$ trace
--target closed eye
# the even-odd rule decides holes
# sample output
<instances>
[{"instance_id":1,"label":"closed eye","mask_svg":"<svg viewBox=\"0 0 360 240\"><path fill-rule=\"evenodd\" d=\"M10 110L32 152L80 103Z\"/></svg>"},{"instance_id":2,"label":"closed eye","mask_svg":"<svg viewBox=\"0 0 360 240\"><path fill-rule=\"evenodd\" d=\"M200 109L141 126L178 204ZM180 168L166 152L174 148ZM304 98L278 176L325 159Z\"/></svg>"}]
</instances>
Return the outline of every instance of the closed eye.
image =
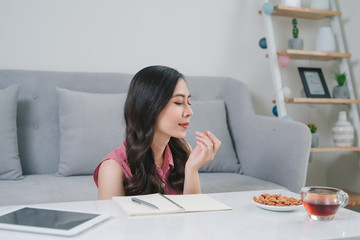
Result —
<instances>
[{"instance_id":1,"label":"closed eye","mask_svg":"<svg viewBox=\"0 0 360 240\"><path fill-rule=\"evenodd\" d=\"M174 102L175 104L180 106L184 103L181 102ZM191 103L190 102L186 104L190 105L188 106L191 106Z\"/></svg>"}]
</instances>

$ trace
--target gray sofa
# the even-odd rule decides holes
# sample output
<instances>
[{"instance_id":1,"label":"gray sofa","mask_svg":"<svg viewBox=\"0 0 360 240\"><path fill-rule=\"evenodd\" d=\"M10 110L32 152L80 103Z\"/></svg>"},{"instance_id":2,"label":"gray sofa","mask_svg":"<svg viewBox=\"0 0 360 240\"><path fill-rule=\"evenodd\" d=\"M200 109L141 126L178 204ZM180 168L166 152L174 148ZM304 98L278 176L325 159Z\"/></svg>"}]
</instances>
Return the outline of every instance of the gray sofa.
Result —
<instances>
[{"instance_id":1,"label":"gray sofa","mask_svg":"<svg viewBox=\"0 0 360 240\"><path fill-rule=\"evenodd\" d=\"M92 178L92 172L100 160L109 152L120 145L124 137L122 114L123 104L132 74L63 72L12 70L0 70L0 205L24 204L49 202L97 200L97 189ZM286 188L297 193L305 183L311 138L309 130L304 124L272 117L257 116L254 112L249 91L245 84L234 79L218 77L197 77L187 76L186 78L192 97L194 114L187 135L187 140L194 145L194 130L203 131L209 129L219 137L223 144L216 157L210 164L202 167L200 175L203 193Z\"/></svg>"}]
</instances>

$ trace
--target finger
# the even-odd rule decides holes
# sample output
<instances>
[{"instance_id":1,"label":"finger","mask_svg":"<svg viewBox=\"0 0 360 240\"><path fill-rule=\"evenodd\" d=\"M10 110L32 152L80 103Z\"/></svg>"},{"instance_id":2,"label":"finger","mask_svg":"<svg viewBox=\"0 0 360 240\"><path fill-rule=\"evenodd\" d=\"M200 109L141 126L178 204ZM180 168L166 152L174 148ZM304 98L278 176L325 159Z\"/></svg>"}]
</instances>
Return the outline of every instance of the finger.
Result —
<instances>
[{"instance_id":1,"label":"finger","mask_svg":"<svg viewBox=\"0 0 360 240\"><path fill-rule=\"evenodd\" d=\"M204 153L206 157L205 158L206 162L211 161L214 157L216 153L217 150L215 149L214 144L209 138L204 138L198 137L199 140L197 140L198 142L203 144L204 147L206 147L206 149L202 148Z\"/></svg>"},{"instance_id":2,"label":"finger","mask_svg":"<svg viewBox=\"0 0 360 240\"><path fill-rule=\"evenodd\" d=\"M206 145L206 146L209 150L213 150L214 148L214 144L208 137L204 136L198 136L196 137L197 141L201 141L202 143Z\"/></svg>"},{"instance_id":3,"label":"finger","mask_svg":"<svg viewBox=\"0 0 360 240\"><path fill-rule=\"evenodd\" d=\"M200 147L203 152L207 152L208 150L208 146L204 143L200 141L197 141L197 145Z\"/></svg>"},{"instance_id":4,"label":"finger","mask_svg":"<svg viewBox=\"0 0 360 240\"><path fill-rule=\"evenodd\" d=\"M210 161L214 158L215 154L213 149L211 148L210 150L209 146L200 141L197 141L198 146L201 148L202 152L202 156L203 156L202 158L205 163L209 162Z\"/></svg>"},{"instance_id":5,"label":"finger","mask_svg":"<svg viewBox=\"0 0 360 240\"><path fill-rule=\"evenodd\" d=\"M208 135L208 131L205 131L205 133L199 132L197 131L196 133L197 137L201 138L202 139L206 139L210 141L210 142L214 144L214 142Z\"/></svg>"},{"instance_id":6,"label":"finger","mask_svg":"<svg viewBox=\"0 0 360 240\"><path fill-rule=\"evenodd\" d=\"M203 133L204 132L196 131L196 132L196 136L197 136L207 137L208 136Z\"/></svg>"},{"instance_id":7,"label":"finger","mask_svg":"<svg viewBox=\"0 0 360 240\"><path fill-rule=\"evenodd\" d=\"M196 141L200 143L201 143L202 151L207 155L209 155L209 153L214 153L214 149L213 144L209 143L206 143L200 140Z\"/></svg>"},{"instance_id":8,"label":"finger","mask_svg":"<svg viewBox=\"0 0 360 240\"><path fill-rule=\"evenodd\" d=\"M205 135L210 138L213 142L220 142L218 138L216 138L216 137L213 133L208 130L206 132L205 130Z\"/></svg>"},{"instance_id":9,"label":"finger","mask_svg":"<svg viewBox=\"0 0 360 240\"><path fill-rule=\"evenodd\" d=\"M211 139L214 144L215 149L217 150L219 149L221 145L221 141L217 138L216 137L213 133L207 130L206 132L205 132L207 136Z\"/></svg>"}]
</instances>

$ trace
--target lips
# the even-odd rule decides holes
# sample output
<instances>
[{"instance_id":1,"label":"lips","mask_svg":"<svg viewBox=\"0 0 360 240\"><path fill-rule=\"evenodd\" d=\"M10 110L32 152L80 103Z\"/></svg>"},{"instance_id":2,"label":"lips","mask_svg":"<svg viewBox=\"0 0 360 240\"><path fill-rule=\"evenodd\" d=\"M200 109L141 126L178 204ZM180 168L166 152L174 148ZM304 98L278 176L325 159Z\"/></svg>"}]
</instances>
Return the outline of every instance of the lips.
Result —
<instances>
[{"instance_id":1,"label":"lips","mask_svg":"<svg viewBox=\"0 0 360 240\"><path fill-rule=\"evenodd\" d=\"M186 123L179 123L179 127L180 126L185 129L187 129L189 124L188 122Z\"/></svg>"}]
</instances>

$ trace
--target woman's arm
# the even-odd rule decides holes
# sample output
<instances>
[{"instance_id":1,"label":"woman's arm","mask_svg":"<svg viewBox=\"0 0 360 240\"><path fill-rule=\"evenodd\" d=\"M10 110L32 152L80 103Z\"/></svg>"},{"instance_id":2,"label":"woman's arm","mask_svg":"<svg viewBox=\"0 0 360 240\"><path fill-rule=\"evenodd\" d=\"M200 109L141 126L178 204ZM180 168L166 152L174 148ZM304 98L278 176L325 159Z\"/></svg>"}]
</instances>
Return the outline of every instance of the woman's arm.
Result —
<instances>
[{"instance_id":1,"label":"woman's arm","mask_svg":"<svg viewBox=\"0 0 360 240\"><path fill-rule=\"evenodd\" d=\"M115 160L111 159L104 161L100 166L100 167L98 175L98 199L101 200L108 200L112 198L114 196L124 196L125 194L123 183L125 176L121 167Z\"/></svg>"},{"instance_id":2,"label":"woman's arm","mask_svg":"<svg viewBox=\"0 0 360 240\"><path fill-rule=\"evenodd\" d=\"M196 194L201 193L201 189L199 175L198 171L194 171L186 169L185 170L185 174L184 187L183 194Z\"/></svg>"},{"instance_id":3,"label":"woman's arm","mask_svg":"<svg viewBox=\"0 0 360 240\"><path fill-rule=\"evenodd\" d=\"M212 160L220 147L221 143L211 132L207 131L206 134L200 132L196 132L197 146L193 149L185 166L185 172L184 189L183 194L194 194L201 193L201 189L199 177L199 173L198 172L201 167Z\"/></svg>"}]
</instances>

